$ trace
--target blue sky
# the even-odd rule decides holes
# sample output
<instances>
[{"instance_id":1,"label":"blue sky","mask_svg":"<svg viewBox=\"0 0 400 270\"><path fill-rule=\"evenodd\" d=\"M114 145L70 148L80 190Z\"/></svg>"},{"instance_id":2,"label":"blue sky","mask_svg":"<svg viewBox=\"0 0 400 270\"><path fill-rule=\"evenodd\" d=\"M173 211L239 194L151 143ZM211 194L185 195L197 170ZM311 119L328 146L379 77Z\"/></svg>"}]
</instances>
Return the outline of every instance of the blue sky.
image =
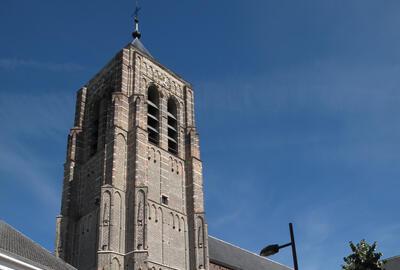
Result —
<instances>
[{"instance_id":1,"label":"blue sky","mask_svg":"<svg viewBox=\"0 0 400 270\"><path fill-rule=\"evenodd\" d=\"M295 222L300 269L339 269L343 258L349 253L348 240L378 241L379 249L388 257L400 254L400 223L399 208L400 150L400 2L369 0L271 0L167 1L143 0L141 18L142 41L158 60L194 84L196 95L197 123L200 131L204 174L206 208L210 234L255 252L268 243L283 243L289 240L287 223ZM59 212L61 187L67 135L73 123L75 92L130 40L134 1L119 1L3 0L0 12L0 122L0 217L52 251L55 234L55 217ZM271 258L292 266L290 250L284 250Z\"/></svg>"}]
</instances>

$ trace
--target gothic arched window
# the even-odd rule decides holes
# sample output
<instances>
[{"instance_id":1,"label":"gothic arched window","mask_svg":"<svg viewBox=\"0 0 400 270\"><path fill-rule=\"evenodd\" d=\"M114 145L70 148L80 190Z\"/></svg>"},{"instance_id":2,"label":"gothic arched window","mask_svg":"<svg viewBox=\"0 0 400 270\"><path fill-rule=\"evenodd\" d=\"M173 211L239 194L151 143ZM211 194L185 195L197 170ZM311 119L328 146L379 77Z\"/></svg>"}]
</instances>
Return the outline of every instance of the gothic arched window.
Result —
<instances>
[{"instance_id":1,"label":"gothic arched window","mask_svg":"<svg viewBox=\"0 0 400 270\"><path fill-rule=\"evenodd\" d=\"M167 112L168 110L168 151L174 154L178 154L178 132L177 111L177 104L174 98L173 99L172 97L168 99Z\"/></svg>"},{"instance_id":2,"label":"gothic arched window","mask_svg":"<svg viewBox=\"0 0 400 270\"><path fill-rule=\"evenodd\" d=\"M148 139L149 141L157 145L159 144L159 93L156 87L154 85L149 87L148 91L147 104L147 109Z\"/></svg>"}]
</instances>

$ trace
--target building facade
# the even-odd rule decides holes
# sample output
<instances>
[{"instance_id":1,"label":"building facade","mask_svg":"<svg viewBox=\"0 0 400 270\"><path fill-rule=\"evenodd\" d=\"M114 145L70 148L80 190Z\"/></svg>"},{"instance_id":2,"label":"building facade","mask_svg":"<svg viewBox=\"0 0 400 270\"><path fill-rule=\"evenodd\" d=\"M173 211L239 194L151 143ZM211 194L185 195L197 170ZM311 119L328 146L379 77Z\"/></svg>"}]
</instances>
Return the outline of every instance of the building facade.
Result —
<instances>
[{"instance_id":1,"label":"building facade","mask_svg":"<svg viewBox=\"0 0 400 270\"><path fill-rule=\"evenodd\" d=\"M202 165L199 149L199 142L194 116L194 93L191 85L156 61L141 43L139 30L135 29L133 41L120 51L100 72L78 91L74 125L69 134L64 174L61 214L57 217L56 255L80 270L101 269L155 269L159 270L208 269L208 239L207 226L204 216Z\"/></svg>"}]
</instances>

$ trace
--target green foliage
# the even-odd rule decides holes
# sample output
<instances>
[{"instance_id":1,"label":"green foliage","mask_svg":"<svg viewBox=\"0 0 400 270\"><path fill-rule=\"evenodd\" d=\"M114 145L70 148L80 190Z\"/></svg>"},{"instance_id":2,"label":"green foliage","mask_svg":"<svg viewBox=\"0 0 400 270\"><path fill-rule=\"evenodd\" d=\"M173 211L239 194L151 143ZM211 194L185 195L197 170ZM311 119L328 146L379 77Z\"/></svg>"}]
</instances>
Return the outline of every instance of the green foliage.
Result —
<instances>
[{"instance_id":1,"label":"green foliage","mask_svg":"<svg viewBox=\"0 0 400 270\"><path fill-rule=\"evenodd\" d=\"M376 247L377 245L375 241L371 246L363 239L359 243L355 245L354 243L350 241L350 247L353 253L344 258L345 264L341 266L343 270L384 270L383 265L385 261L381 260L382 253L376 251Z\"/></svg>"}]
</instances>

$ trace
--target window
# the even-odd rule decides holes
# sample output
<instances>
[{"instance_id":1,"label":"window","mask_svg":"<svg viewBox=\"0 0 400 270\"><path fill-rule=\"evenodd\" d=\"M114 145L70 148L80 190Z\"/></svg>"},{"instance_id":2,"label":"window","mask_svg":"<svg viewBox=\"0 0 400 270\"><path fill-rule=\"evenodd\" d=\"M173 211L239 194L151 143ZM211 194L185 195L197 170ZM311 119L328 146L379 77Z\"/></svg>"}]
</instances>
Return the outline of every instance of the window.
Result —
<instances>
[{"instance_id":1,"label":"window","mask_svg":"<svg viewBox=\"0 0 400 270\"><path fill-rule=\"evenodd\" d=\"M159 94L157 88L154 86L150 86L148 90L147 107L147 118L148 140L152 143L156 144L157 146L159 143Z\"/></svg>"},{"instance_id":2,"label":"window","mask_svg":"<svg viewBox=\"0 0 400 270\"><path fill-rule=\"evenodd\" d=\"M177 105L175 99L171 97L171 98L168 99L167 112L168 110L167 116L168 114L168 151L174 154L178 154L178 132L177 111Z\"/></svg>"},{"instance_id":3,"label":"window","mask_svg":"<svg viewBox=\"0 0 400 270\"><path fill-rule=\"evenodd\" d=\"M162 204L167 205L168 205L168 197L164 195L162 195L161 201L162 199Z\"/></svg>"}]
</instances>

